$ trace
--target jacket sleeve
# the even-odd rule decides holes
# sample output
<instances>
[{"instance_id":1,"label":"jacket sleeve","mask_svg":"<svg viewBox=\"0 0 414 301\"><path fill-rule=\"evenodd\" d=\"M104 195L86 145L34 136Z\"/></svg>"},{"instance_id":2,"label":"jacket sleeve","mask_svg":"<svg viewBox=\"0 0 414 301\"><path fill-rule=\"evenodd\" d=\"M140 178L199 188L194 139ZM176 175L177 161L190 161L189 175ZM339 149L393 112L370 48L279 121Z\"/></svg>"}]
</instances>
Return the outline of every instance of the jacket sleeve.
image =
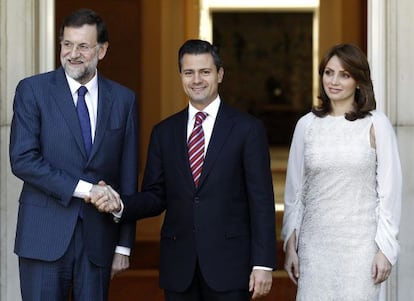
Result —
<instances>
[{"instance_id":1,"label":"jacket sleeve","mask_svg":"<svg viewBox=\"0 0 414 301\"><path fill-rule=\"evenodd\" d=\"M42 114L40 106L38 103L40 96L40 89L36 89L36 84L26 79L21 81L17 86L13 105L13 115L11 127L9 150L11 167L13 174L28 184L40 190L47 195L54 197L62 206L68 206L72 197L72 194L75 189L78 179L66 171L55 167L43 156L41 139L43 135L47 135L42 127Z\"/></svg>"},{"instance_id":2,"label":"jacket sleeve","mask_svg":"<svg viewBox=\"0 0 414 301\"><path fill-rule=\"evenodd\" d=\"M124 141L121 164L122 164L120 182L120 191L121 195L132 195L138 191L138 159L139 155L138 144L138 122L137 118L138 114L136 104L136 99L134 95L128 118L124 136ZM136 229L136 224L135 220L130 222L121 224L120 233L118 243L118 247L122 247L133 248L135 243Z\"/></svg>"},{"instance_id":3,"label":"jacket sleeve","mask_svg":"<svg viewBox=\"0 0 414 301\"><path fill-rule=\"evenodd\" d=\"M276 268L275 258L276 246L276 236L274 195L271 170L270 167L270 160L269 149L265 130L262 123L257 121L253 123L246 135L243 153L243 164L249 207L251 235L251 259L252 265L267 267L272 269Z\"/></svg>"}]
</instances>

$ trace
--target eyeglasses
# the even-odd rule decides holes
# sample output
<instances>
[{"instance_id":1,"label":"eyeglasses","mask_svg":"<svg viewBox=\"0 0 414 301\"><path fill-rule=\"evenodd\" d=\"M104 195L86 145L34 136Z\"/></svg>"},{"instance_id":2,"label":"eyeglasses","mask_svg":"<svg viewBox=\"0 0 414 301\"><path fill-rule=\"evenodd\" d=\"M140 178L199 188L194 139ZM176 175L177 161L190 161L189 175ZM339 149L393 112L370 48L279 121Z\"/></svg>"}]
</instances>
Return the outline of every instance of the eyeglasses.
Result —
<instances>
[{"instance_id":1,"label":"eyeglasses","mask_svg":"<svg viewBox=\"0 0 414 301\"><path fill-rule=\"evenodd\" d=\"M75 46L76 51L78 51L83 54L86 54L88 53L93 49L100 45L98 44L94 44L96 45L91 46L85 43L77 44L77 45L71 42L67 41L62 41L61 44L62 49L63 49L67 51L72 51Z\"/></svg>"}]
</instances>

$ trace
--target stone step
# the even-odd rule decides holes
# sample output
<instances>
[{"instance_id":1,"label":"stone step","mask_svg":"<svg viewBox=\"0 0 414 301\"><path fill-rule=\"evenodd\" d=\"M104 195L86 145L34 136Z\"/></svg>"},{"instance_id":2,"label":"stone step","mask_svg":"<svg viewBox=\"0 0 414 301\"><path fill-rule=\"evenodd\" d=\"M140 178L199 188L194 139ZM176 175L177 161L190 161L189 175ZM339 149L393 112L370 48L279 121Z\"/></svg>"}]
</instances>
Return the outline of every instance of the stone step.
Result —
<instances>
[{"instance_id":1,"label":"stone step","mask_svg":"<svg viewBox=\"0 0 414 301\"><path fill-rule=\"evenodd\" d=\"M109 301L135 301L139 300L152 301L164 301L164 296L163 291L159 288L158 281L158 270L153 269L141 270L130 269L116 276L111 280L109 294Z\"/></svg>"},{"instance_id":2,"label":"stone step","mask_svg":"<svg viewBox=\"0 0 414 301\"><path fill-rule=\"evenodd\" d=\"M109 301L135 301L139 300L148 301L163 301L164 297L163 290L158 287L158 271L154 269L146 269L136 270L132 269L124 272L117 276L111 281L109 297ZM294 301L295 299L296 287L290 280L285 272L281 271L273 272L273 286L268 296L259 300L266 301Z\"/></svg>"}]
</instances>

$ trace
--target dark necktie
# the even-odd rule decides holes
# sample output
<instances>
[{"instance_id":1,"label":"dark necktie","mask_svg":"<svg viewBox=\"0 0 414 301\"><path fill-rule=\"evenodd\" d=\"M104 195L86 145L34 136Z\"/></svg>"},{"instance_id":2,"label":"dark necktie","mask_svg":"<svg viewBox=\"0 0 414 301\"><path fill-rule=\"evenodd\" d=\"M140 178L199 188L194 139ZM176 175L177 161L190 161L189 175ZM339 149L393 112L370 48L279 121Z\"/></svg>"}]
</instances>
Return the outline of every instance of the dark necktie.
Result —
<instances>
[{"instance_id":1,"label":"dark necktie","mask_svg":"<svg viewBox=\"0 0 414 301\"><path fill-rule=\"evenodd\" d=\"M77 110L80 123L82 131L82 133L84 144L87 156L89 157L91 151L92 145L91 127L88 109L86 105L85 98L85 94L87 93L87 89L85 86L81 86L78 90Z\"/></svg>"},{"instance_id":2,"label":"dark necktie","mask_svg":"<svg viewBox=\"0 0 414 301\"><path fill-rule=\"evenodd\" d=\"M190 166L194 182L197 188L198 185L202 170L204 158L204 132L202 127L202 123L208 115L203 112L198 112L195 117L195 122L193 130L189 138L188 143L188 150Z\"/></svg>"}]
</instances>

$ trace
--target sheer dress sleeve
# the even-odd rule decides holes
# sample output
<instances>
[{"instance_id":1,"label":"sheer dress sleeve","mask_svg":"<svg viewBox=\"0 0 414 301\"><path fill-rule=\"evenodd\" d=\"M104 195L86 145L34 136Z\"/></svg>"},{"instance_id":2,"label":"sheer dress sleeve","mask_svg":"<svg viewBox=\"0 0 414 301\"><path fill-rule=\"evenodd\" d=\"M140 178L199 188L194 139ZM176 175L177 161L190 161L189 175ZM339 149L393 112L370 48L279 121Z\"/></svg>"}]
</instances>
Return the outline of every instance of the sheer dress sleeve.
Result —
<instances>
[{"instance_id":1,"label":"sheer dress sleeve","mask_svg":"<svg viewBox=\"0 0 414 301\"><path fill-rule=\"evenodd\" d=\"M298 236L301 225L303 214L304 205L302 201L302 190L304 178L304 147L306 131L310 122L316 117L312 113L308 113L297 122L291 143L287 168L285 189L284 196L284 211L282 233L282 238L284 241L283 249L286 250L286 244L295 229Z\"/></svg>"},{"instance_id":2,"label":"sheer dress sleeve","mask_svg":"<svg viewBox=\"0 0 414 301\"><path fill-rule=\"evenodd\" d=\"M374 110L372 117L375 136L377 159L377 184L378 204L377 211L378 223L376 236L375 240L379 248L387 258L391 264L395 264L400 248L398 240L398 236L401 212L402 184L402 175L396 135L390 122L384 114Z\"/></svg>"}]
</instances>

